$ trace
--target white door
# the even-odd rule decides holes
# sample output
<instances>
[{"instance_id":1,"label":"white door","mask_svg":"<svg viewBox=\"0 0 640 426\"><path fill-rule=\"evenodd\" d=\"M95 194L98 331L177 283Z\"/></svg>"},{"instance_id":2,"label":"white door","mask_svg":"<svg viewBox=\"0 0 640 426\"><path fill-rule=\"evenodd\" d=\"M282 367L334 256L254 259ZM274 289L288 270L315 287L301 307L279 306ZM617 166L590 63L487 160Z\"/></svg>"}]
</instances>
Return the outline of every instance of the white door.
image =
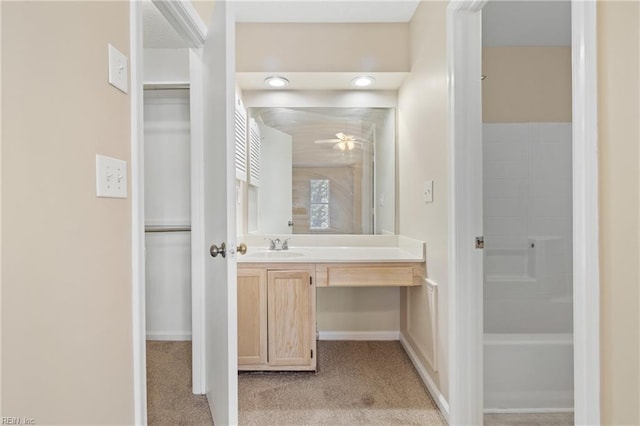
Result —
<instances>
[{"instance_id":1,"label":"white door","mask_svg":"<svg viewBox=\"0 0 640 426\"><path fill-rule=\"evenodd\" d=\"M202 202L199 208L204 224L203 237L195 248L203 262L204 283L203 296L198 302L203 303L204 319L204 329L199 331L204 348L197 354L194 323L194 358L203 354L205 389L215 424L220 425L238 424L237 379L237 294L236 271L235 152L234 119L235 87L235 21L227 1L218 1L216 5L205 43L201 51L192 53L192 93L201 91L202 106L192 105L192 113L202 112L202 116L193 115L194 132L201 131L202 141L192 157L194 170L201 169L201 175L193 177L196 184L192 190L200 195ZM208 253L216 249L220 252L214 257Z\"/></svg>"},{"instance_id":2,"label":"white door","mask_svg":"<svg viewBox=\"0 0 640 426\"><path fill-rule=\"evenodd\" d=\"M276 129L260 124L260 134L262 139L261 152L259 210L259 233L274 234L292 234L293 228L289 225L292 218L292 136Z\"/></svg>"}]
</instances>

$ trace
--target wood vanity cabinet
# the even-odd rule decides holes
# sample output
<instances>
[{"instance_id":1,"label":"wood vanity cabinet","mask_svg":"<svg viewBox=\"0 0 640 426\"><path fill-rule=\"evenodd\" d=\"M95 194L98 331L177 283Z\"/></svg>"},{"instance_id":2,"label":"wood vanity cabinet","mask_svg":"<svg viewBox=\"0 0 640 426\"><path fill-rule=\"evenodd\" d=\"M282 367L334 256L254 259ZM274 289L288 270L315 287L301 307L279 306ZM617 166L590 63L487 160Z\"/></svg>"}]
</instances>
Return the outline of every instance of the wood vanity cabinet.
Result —
<instances>
[{"instance_id":1,"label":"wood vanity cabinet","mask_svg":"<svg viewBox=\"0 0 640 426\"><path fill-rule=\"evenodd\" d=\"M314 265L254 265L249 266L238 265L238 370L316 370L315 309Z\"/></svg>"}]
</instances>

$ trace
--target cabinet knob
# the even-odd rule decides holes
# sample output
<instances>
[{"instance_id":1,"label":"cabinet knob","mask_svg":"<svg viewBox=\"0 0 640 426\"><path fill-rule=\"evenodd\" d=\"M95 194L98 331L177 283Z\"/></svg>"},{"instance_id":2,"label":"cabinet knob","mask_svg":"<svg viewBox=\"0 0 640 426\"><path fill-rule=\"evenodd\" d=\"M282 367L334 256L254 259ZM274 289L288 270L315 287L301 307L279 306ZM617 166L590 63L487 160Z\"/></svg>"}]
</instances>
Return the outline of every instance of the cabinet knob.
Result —
<instances>
[{"instance_id":1,"label":"cabinet knob","mask_svg":"<svg viewBox=\"0 0 640 426\"><path fill-rule=\"evenodd\" d=\"M247 245L244 243L240 243L237 247L237 252L242 255L245 255L247 252Z\"/></svg>"}]
</instances>

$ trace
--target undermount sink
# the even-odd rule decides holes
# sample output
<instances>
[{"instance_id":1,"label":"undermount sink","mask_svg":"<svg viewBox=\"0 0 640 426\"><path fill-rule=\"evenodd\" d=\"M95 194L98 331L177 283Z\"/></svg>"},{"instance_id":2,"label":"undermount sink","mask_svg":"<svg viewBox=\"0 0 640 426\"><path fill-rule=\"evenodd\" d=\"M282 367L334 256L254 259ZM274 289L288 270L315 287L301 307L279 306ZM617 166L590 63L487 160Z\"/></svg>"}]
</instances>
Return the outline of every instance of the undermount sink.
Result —
<instances>
[{"instance_id":1,"label":"undermount sink","mask_svg":"<svg viewBox=\"0 0 640 426\"><path fill-rule=\"evenodd\" d=\"M268 251L256 251L252 252L250 251L246 254L247 258L272 259L293 258L300 257L304 256L304 253L296 251L286 250L270 250Z\"/></svg>"}]
</instances>

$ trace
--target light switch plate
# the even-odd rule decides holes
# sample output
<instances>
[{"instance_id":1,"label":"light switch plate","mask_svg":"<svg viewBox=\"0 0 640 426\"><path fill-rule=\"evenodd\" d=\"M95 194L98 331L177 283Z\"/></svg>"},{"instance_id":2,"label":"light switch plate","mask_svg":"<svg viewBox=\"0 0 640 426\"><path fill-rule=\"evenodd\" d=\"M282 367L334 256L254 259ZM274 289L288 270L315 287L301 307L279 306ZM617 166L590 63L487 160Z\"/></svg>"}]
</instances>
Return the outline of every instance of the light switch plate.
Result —
<instances>
[{"instance_id":1,"label":"light switch plate","mask_svg":"<svg viewBox=\"0 0 640 426\"><path fill-rule=\"evenodd\" d=\"M108 83L120 90L124 93L128 93L128 68L126 56L119 51L112 45L108 43L108 60L109 64Z\"/></svg>"},{"instance_id":2,"label":"light switch plate","mask_svg":"<svg viewBox=\"0 0 640 426\"><path fill-rule=\"evenodd\" d=\"M424 182L424 190L423 188L424 194L424 201L425 203L429 203L433 202L433 180L428 180Z\"/></svg>"},{"instance_id":3,"label":"light switch plate","mask_svg":"<svg viewBox=\"0 0 640 426\"><path fill-rule=\"evenodd\" d=\"M114 198L127 198L127 165L126 161L100 155L96 155L96 185L97 197Z\"/></svg>"}]
</instances>

